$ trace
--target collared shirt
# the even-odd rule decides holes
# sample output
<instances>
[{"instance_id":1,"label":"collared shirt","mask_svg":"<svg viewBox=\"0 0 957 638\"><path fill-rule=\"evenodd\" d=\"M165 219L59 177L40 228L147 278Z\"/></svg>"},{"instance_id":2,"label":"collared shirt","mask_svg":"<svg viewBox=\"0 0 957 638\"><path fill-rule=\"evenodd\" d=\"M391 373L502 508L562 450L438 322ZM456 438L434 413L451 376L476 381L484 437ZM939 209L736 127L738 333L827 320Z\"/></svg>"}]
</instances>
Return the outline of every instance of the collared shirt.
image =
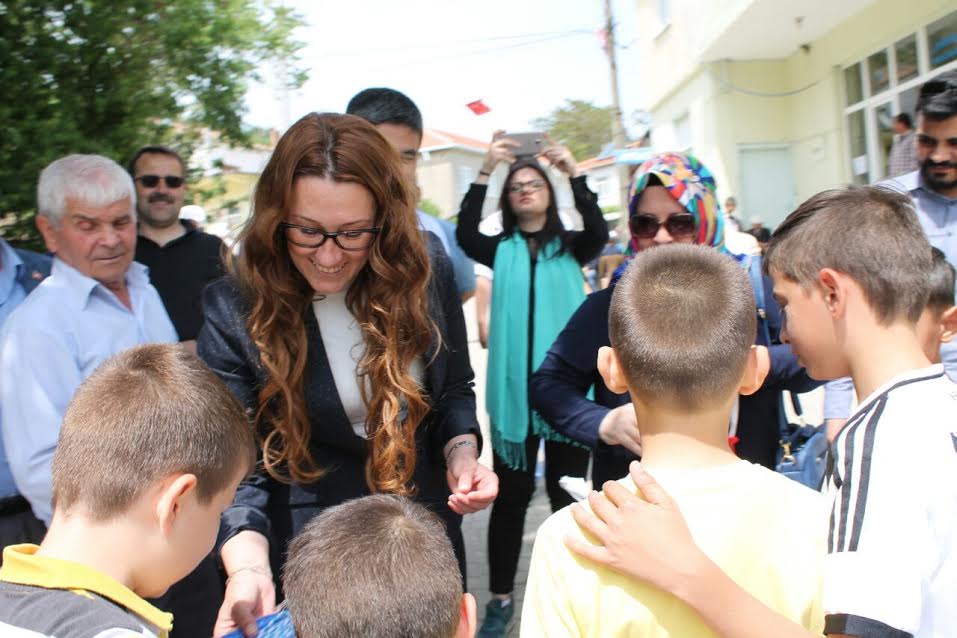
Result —
<instances>
[{"instance_id":1,"label":"collared shirt","mask_svg":"<svg viewBox=\"0 0 957 638\"><path fill-rule=\"evenodd\" d=\"M6 241L0 239L0 283L0 328L4 324L9 315L26 297L26 292L18 280L19 271L24 266L20 257ZM0 499L11 497L17 494L17 489L4 452L2 438L0 438Z\"/></svg>"},{"instance_id":2,"label":"collared shirt","mask_svg":"<svg viewBox=\"0 0 957 638\"><path fill-rule=\"evenodd\" d=\"M19 630L30 636L56 636L60 638L83 635L138 636L145 638L165 638L172 627L172 615L152 606L127 587L109 576L79 563L35 554L39 547L29 544L5 547L0 575L0 628L6 636Z\"/></svg>"},{"instance_id":3,"label":"collared shirt","mask_svg":"<svg viewBox=\"0 0 957 638\"><path fill-rule=\"evenodd\" d=\"M133 261L126 275L132 310L123 305L111 290L58 259L54 259L52 274L37 287L9 318L0 337L0 421L7 457L20 494L28 499L36 516L49 525L51 518L51 463L63 417L69 402L80 383L104 361L118 352L142 343L178 341L177 334L155 289L150 285L145 267Z\"/></svg>"},{"instance_id":4,"label":"collared shirt","mask_svg":"<svg viewBox=\"0 0 957 638\"><path fill-rule=\"evenodd\" d=\"M26 297L26 292L18 280L23 264L22 260L15 250L5 241L0 238L0 327L4 324L7 318L12 312Z\"/></svg>"},{"instance_id":5,"label":"collared shirt","mask_svg":"<svg viewBox=\"0 0 957 638\"><path fill-rule=\"evenodd\" d=\"M420 210L416 210L420 228L435 234L442 244L446 254L452 263L457 289L459 296L475 291L475 281L474 264L464 253L455 240L455 227L450 222L436 218Z\"/></svg>"},{"instance_id":6,"label":"collared shirt","mask_svg":"<svg viewBox=\"0 0 957 638\"><path fill-rule=\"evenodd\" d=\"M889 153L888 162L888 178L900 176L915 171L919 168L919 161L917 157L917 140L916 133L912 131L911 132L895 136Z\"/></svg>"}]
</instances>

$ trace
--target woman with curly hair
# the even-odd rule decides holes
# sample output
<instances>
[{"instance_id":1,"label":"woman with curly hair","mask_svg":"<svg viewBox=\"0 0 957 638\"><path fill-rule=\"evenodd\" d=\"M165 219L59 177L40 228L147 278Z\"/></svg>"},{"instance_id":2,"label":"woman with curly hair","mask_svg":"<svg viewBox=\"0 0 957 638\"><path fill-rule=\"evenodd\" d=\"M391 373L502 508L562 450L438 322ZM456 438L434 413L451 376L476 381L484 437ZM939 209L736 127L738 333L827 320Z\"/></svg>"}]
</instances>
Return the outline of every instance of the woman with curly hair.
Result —
<instances>
[{"instance_id":1,"label":"woman with curly hair","mask_svg":"<svg viewBox=\"0 0 957 638\"><path fill-rule=\"evenodd\" d=\"M241 485L233 505L224 513L221 556L229 579L215 634L250 625L255 616L270 612L275 602L274 576L279 576L289 540L320 510L368 493L391 493L411 496L437 513L444 521L464 574L461 515L486 507L497 494L497 477L477 463L480 443L464 322L450 265L437 239L418 230L411 186L404 181L397 152L370 124L354 116L309 114L291 127L279 142L257 185L253 213L240 236L242 250L230 276L210 285L204 296L205 323L198 342L199 353L248 407L261 442L259 471Z\"/></svg>"}]
</instances>

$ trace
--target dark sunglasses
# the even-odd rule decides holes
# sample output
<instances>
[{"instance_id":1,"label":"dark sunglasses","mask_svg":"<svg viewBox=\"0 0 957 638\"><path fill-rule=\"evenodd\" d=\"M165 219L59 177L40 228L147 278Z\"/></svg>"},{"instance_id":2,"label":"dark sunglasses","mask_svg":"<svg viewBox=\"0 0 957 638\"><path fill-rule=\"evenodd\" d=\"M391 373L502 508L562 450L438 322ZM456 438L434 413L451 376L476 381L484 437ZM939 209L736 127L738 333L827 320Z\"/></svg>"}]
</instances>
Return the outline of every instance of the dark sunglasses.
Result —
<instances>
[{"instance_id":1,"label":"dark sunglasses","mask_svg":"<svg viewBox=\"0 0 957 638\"><path fill-rule=\"evenodd\" d=\"M683 238L694 234L696 230L695 218L689 213L678 213L672 214L663 222L659 220L657 216L647 213L635 213L629 221L632 234L638 238L649 239L655 237L663 224L668 232L673 238Z\"/></svg>"},{"instance_id":2,"label":"dark sunglasses","mask_svg":"<svg viewBox=\"0 0 957 638\"><path fill-rule=\"evenodd\" d=\"M168 188L178 188L184 184L184 178L179 176L167 175L161 178L159 175L143 175L135 178L137 180L141 182L144 187L151 188L157 187L162 178Z\"/></svg>"}]
</instances>

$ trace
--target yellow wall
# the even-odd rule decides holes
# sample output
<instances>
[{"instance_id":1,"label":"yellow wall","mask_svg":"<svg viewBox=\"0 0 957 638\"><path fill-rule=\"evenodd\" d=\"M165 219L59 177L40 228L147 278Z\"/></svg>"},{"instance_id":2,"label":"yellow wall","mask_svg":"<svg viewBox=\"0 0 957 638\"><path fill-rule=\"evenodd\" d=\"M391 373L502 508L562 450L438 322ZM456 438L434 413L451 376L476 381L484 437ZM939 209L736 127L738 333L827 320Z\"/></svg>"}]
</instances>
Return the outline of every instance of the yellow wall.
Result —
<instances>
[{"instance_id":1,"label":"yellow wall","mask_svg":"<svg viewBox=\"0 0 957 638\"><path fill-rule=\"evenodd\" d=\"M943 0L879 0L811 43L808 51L798 50L785 59L767 60L703 62L691 53L702 50L713 33L700 32L711 19L727 25L729 17L749 3L741 0L726 3L702 3L691 0L673 0L672 24L658 35L656 1L639 0L639 21L645 25L640 36L648 43L643 68L647 102L654 118L653 146L664 151L674 147L673 121L684 113L690 114L693 136L693 150L713 170L723 197L739 191L738 146L788 144L791 149L798 202L827 187L845 183L850 179L847 145L844 130L842 69L954 10L954 2ZM728 87L766 93L781 93L806 88L789 97L757 97ZM683 21L690 11L712 11L719 4L728 12L724 16L695 16Z\"/></svg>"}]
</instances>

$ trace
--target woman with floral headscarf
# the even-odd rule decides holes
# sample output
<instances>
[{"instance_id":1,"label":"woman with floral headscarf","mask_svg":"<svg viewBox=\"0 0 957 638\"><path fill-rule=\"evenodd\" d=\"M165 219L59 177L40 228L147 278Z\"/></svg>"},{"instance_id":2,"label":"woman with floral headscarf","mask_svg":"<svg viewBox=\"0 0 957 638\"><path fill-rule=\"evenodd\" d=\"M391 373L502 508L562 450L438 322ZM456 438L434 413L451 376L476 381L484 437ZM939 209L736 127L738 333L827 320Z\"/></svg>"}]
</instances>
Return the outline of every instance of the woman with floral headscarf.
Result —
<instances>
[{"instance_id":1,"label":"woman with floral headscarf","mask_svg":"<svg viewBox=\"0 0 957 638\"><path fill-rule=\"evenodd\" d=\"M615 284L588 297L568 322L530 382L530 398L533 408L560 434L594 448L593 485L627 476L628 463L641 455L640 428L627 394L614 394L605 385L597 369L597 350L610 344L608 334L608 312ZM651 157L635 173L629 196L630 258L640 258L641 252L658 245L673 243L706 244L724 252L724 222L720 213L713 174L691 154L665 153ZM738 441L735 451L744 459L773 468L778 447L780 391L806 392L819 384L808 377L787 345L779 343L780 310L771 295L771 281L760 276L760 268L750 267L752 283L762 288L755 296L764 299L764 308L759 310L759 325L755 343L768 347L772 366L764 385L756 394L740 397L736 434ZM585 395L594 386L594 401Z\"/></svg>"}]
</instances>

